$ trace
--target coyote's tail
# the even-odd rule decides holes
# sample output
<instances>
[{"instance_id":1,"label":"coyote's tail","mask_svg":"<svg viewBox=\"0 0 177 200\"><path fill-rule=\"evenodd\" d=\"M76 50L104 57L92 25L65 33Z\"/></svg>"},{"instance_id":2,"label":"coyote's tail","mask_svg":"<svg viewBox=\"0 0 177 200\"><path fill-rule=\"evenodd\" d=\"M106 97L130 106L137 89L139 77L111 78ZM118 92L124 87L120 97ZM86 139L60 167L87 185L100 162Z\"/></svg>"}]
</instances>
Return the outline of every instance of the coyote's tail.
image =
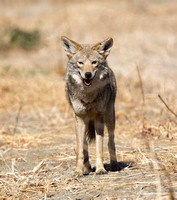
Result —
<instances>
[{"instance_id":1,"label":"coyote's tail","mask_svg":"<svg viewBox=\"0 0 177 200\"><path fill-rule=\"evenodd\" d=\"M90 120L88 125L88 129L86 133L87 139L89 143L95 140L95 128L94 121L92 120Z\"/></svg>"}]
</instances>

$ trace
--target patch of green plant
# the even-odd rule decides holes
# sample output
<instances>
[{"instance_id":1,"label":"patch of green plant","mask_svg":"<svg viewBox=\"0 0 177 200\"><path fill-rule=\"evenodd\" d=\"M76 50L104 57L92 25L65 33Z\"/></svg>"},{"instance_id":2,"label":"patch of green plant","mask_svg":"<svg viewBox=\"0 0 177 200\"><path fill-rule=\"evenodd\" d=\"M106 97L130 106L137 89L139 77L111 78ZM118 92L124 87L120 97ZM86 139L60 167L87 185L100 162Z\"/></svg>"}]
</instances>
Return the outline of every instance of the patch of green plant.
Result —
<instances>
[{"instance_id":1,"label":"patch of green plant","mask_svg":"<svg viewBox=\"0 0 177 200\"><path fill-rule=\"evenodd\" d=\"M40 69L36 70L34 69L30 69L26 71L25 74L26 77L29 78L33 77L39 74L43 75L44 76L49 75L50 71L49 73L49 70L45 69Z\"/></svg>"},{"instance_id":2,"label":"patch of green plant","mask_svg":"<svg viewBox=\"0 0 177 200\"><path fill-rule=\"evenodd\" d=\"M46 76L50 74L50 70L48 69L37 69L33 68L27 69L29 68L23 68L21 69L15 68L9 65L2 67L1 72L0 70L0 74L8 75L11 76L21 78L32 78L36 76L37 75L39 75Z\"/></svg>"},{"instance_id":3,"label":"patch of green plant","mask_svg":"<svg viewBox=\"0 0 177 200\"><path fill-rule=\"evenodd\" d=\"M41 35L40 37L40 32L37 30L32 31L28 31L22 30L18 28L15 28L10 30L9 45L16 46L14 47L19 47L25 49L30 49L35 47L39 45L40 43Z\"/></svg>"},{"instance_id":4,"label":"patch of green plant","mask_svg":"<svg viewBox=\"0 0 177 200\"><path fill-rule=\"evenodd\" d=\"M3 67L3 71L5 74L9 74L11 70L11 66L9 65Z\"/></svg>"}]
</instances>

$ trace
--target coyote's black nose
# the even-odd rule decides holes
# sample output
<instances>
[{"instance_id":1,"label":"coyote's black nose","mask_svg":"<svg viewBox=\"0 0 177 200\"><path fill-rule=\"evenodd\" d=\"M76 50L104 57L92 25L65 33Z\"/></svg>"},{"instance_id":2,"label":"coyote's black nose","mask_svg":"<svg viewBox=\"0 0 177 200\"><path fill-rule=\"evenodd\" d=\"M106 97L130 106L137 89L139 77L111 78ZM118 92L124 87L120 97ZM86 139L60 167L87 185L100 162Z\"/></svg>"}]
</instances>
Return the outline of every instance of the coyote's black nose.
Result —
<instances>
[{"instance_id":1,"label":"coyote's black nose","mask_svg":"<svg viewBox=\"0 0 177 200\"><path fill-rule=\"evenodd\" d=\"M90 79L92 77L92 73L90 72L86 72L85 74L85 78L88 79Z\"/></svg>"}]
</instances>

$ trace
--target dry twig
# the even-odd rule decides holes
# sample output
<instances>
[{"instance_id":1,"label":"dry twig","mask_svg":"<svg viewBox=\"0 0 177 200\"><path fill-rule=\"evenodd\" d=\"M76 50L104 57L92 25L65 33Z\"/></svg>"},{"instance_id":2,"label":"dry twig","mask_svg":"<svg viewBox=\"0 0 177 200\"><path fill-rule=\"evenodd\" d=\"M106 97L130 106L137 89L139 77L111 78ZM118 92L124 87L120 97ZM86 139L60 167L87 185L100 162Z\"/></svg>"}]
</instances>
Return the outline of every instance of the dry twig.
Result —
<instances>
[{"instance_id":1,"label":"dry twig","mask_svg":"<svg viewBox=\"0 0 177 200\"><path fill-rule=\"evenodd\" d=\"M15 134L17 129L18 123L20 116L21 111L23 106L23 104L21 103L16 117L16 121L13 133Z\"/></svg>"},{"instance_id":2,"label":"dry twig","mask_svg":"<svg viewBox=\"0 0 177 200\"><path fill-rule=\"evenodd\" d=\"M33 173L37 173L40 169L44 167L46 164L45 160L42 160L38 165L34 167L32 171Z\"/></svg>"},{"instance_id":3,"label":"dry twig","mask_svg":"<svg viewBox=\"0 0 177 200\"><path fill-rule=\"evenodd\" d=\"M159 99L163 102L167 109L176 117L177 117L177 116L176 112L175 114L174 111L170 108L169 107L167 104L159 94L158 95Z\"/></svg>"},{"instance_id":4,"label":"dry twig","mask_svg":"<svg viewBox=\"0 0 177 200\"><path fill-rule=\"evenodd\" d=\"M139 81L141 89L142 99L142 133L146 132L145 131L144 118L144 113L145 101L144 92L143 85L140 73L139 68L137 65L137 69Z\"/></svg>"}]
</instances>

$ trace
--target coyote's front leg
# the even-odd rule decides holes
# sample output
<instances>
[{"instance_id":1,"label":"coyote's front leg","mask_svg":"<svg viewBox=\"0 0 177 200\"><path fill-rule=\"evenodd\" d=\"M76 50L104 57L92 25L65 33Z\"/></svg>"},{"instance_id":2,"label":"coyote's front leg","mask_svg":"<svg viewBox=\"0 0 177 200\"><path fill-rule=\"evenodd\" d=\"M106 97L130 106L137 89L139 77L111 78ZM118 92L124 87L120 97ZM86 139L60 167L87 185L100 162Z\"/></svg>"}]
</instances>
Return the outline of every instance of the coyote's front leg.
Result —
<instances>
[{"instance_id":1,"label":"coyote's front leg","mask_svg":"<svg viewBox=\"0 0 177 200\"><path fill-rule=\"evenodd\" d=\"M81 118L76 116L77 127L76 134L77 142L76 163L76 167L75 174L79 176L82 176L84 174L89 174L87 173L91 172L91 166L89 162L88 147L88 145L86 139L86 133L87 125L85 121Z\"/></svg>"},{"instance_id":2,"label":"coyote's front leg","mask_svg":"<svg viewBox=\"0 0 177 200\"><path fill-rule=\"evenodd\" d=\"M103 144L104 128L104 120L102 116L99 116L96 120L95 124L96 138L96 174L103 174L107 172L104 167L103 164Z\"/></svg>"}]
</instances>

